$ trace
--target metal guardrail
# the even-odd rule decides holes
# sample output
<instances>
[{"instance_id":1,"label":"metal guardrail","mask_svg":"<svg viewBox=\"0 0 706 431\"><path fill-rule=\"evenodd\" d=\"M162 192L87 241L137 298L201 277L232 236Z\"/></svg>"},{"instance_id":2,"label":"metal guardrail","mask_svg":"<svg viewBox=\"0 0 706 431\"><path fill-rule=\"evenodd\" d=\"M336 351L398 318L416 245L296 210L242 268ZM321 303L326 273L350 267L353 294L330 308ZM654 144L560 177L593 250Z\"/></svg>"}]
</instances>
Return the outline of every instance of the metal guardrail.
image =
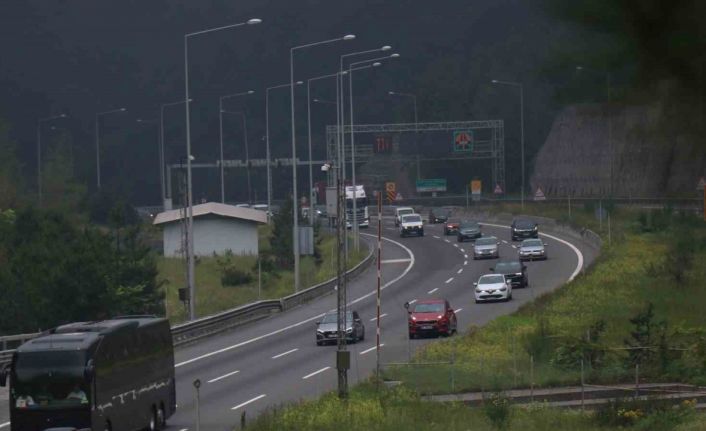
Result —
<instances>
[{"instance_id":1,"label":"metal guardrail","mask_svg":"<svg viewBox=\"0 0 706 431\"><path fill-rule=\"evenodd\" d=\"M336 285L337 278L333 278L297 293L280 299L259 301L209 316L203 317L190 322L181 323L172 327L173 345L178 346L269 316L274 313L285 311L319 297L333 292ZM0 353L0 364L10 361L14 350L7 349L8 343L14 343L18 346L24 342L39 335L41 333L23 334L0 337L3 349ZM362 241L368 245L368 255L358 265L346 272L346 277L350 279L363 272L374 259L374 250L370 241Z\"/></svg>"}]
</instances>

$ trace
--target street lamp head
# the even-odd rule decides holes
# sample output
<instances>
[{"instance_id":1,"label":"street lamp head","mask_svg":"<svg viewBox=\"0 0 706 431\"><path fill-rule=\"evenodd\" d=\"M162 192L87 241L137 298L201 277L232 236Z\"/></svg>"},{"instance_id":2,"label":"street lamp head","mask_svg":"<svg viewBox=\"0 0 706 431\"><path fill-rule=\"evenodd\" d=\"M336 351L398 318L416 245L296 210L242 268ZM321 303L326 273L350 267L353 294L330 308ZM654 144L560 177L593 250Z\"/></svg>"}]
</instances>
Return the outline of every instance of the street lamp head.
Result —
<instances>
[{"instance_id":1,"label":"street lamp head","mask_svg":"<svg viewBox=\"0 0 706 431\"><path fill-rule=\"evenodd\" d=\"M352 34L347 34L349 35L345 35L343 38L344 41L352 40L356 38L356 36Z\"/></svg>"},{"instance_id":2,"label":"street lamp head","mask_svg":"<svg viewBox=\"0 0 706 431\"><path fill-rule=\"evenodd\" d=\"M342 75L347 75L348 73L349 72L345 70L339 73Z\"/></svg>"},{"instance_id":3,"label":"street lamp head","mask_svg":"<svg viewBox=\"0 0 706 431\"><path fill-rule=\"evenodd\" d=\"M297 85L302 85L303 83L303 81L298 81L294 84Z\"/></svg>"},{"instance_id":4,"label":"street lamp head","mask_svg":"<svg viewBox=\"0 0 706 431\"><path fill-rule=\"evenodd\" d=\"M388 94L390 95L394 95L397 94L393 91L388 91Z\"/></svg>"},{"instance_id":5,"label":"street lamp head","mask_svg":"<svg viewBox=\"0 0 706 431\"><path fill-rule=\"evenodd\" d=\"M60 118L64 118L68 116L65 114L60 114L59 116Z\"/></svg>"},{"instance_id":6,"label":"street lamp head","mask_svg":"<svg viewBox=\"0 0 706 431\"><path fill-rule=\"evenodd\" d=\"M583 66L576 66L576 70L579 70L580 71L584 69Z\"/></svg>"},{"instance_id":7,"label":"street lamp head","mask_svg":"<svg viewBox=\"0 0 706 431\"><path fill-rule=\"evenodd\" d=\"M192 155L189 155L189 159L190 161L194 161L195 159L196 158Z\"/></svg>"},{"instance_id":8,"label":"street lamp head","mask_svg":"<svg viewBox=\"0 0 706 431\"><path fill-rule=\"evenodd\" d=\"M122 107L124 108L120 108L119 111L123 112L126 111L126 108Z\"/></svg>"},{"instance_id":9,"label":"street lamp head","mask_svg":"<svg viewBox=\"0 0 706 431\"><path fill-rule=\"evenodd\" d=\"M325 163L325 164L321 166L321 171L326 172L327 172L331 169L331 165L329 163Z\"/></svg>"},{"instance_id":10,"label":"street lamp head","mask_svg":"<svg viewBox=\"0 0 706 431\"><path fill-rule=\"evenodd\" d=\"M497 82L499 81L495 79L494 78L491 82L495 84L499 83Z\"/></svg>"},{"instance_id":11,"label":"street lamp head","mask_svg":"<svg viewBox=\"0 0 706 431\"><path fill-rule=\"evenodd\" d=\"M247 24L250 25L260 24L262 21L261 19L257 18L252 18L247 21Z\"/></svg>"},{"instance_id":12,"label":"street lamp head","mask_svg":"<svg viewBox=\"0 0 706 431\"><path fill-rule=\"evenodd\" d=\"M392 49L392 47L388 45L383 46L380 50L383 51L387 51L391 49Z\"/></svg>"},{"instance_id":13,"label":"street lamp head","mask_svg":"<svg viewBox=\"0 0 706 431\"><path fill-rule=\"evenodd\" d=\"M378 62L374 62L372 65L372 67L376 67L381 66L382 63Z\"/></svg>"},{"instance_id":14,"label":"street lamp head","mask_svg":"<svg viewBox=\"0 0 706 431\"><path fill-rule=\"evenodd\" d=\"M247 91L247 94L254 94L255 92L254 90L251 90Z\"/></svg>"},{"instance_id":15,"label":"street lamp head","mask_svg":"<svg viewBox=\"0 0 706 431\"><path fill-rule=\"evenodd\" d=\"M398 53L394 53L389 56L392 58L396 58L400 57L400 54Z\"/></svg>"}]
</instances>

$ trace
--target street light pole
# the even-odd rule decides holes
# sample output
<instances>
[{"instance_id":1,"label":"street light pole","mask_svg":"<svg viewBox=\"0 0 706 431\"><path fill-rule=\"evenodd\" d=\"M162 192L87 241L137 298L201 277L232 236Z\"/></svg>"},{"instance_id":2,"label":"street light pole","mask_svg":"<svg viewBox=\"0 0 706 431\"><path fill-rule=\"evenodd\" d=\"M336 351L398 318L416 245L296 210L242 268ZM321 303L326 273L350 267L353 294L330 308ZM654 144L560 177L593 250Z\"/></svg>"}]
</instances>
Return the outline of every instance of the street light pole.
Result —
<instances>
[{"instance_id":1,"label":"street light pole","mask_svg":"<svg viewBox=\"0 0 706 431\"><path fill-rule=\"evenodd\" d=\"M43 203L42 184L42 177L41 154L41 124L44 122L66 117L66 114L59 114L61 115L52 116L40 119L37 122L37 173L38 195L38 199L39 207L41 208Z\"/></svg>"},{"instance_id":2,"label":"street light pole","mask_svg":"<svg viewBox=\"0 0 706 431\"><path fill-rule=\"evenodd\" d=\"M263 22L259 19L254 18L244 22L205 30L186 34L184 36L184 60L185 82L185 93L186 135L187 182L188 206L187 241L188 241L187 254L187 264L189 295L190 299L189 304L189 319L192 320L196 317L195 306L195 280L193 226L193 209L192 186L192 162L190 128L190 107L188 53L188 39L191 37L204 34L238 27L246 25L254 25Z\"/></svg>"},{"instance_id":3,"label":"street light pole","mask_svg":"<svg viewBox=\"0 0 706 431\"><path fill-rule=\"evenodd\" d=\"M248 141L246 113L243 111L230 111L222 110L220 114L232 114L241 116L243 123L243 128L245 151L245 155L248 172L247 177L248 203L252 202L251 201L251 185L249 171L249 148Z\"/></svg>"},{"instance_id":4,"label":"street light pole","mask_svg":"<svg viewBox=\"0 0 706 431\"><path fill-rule=\"evenodd\" d=\"M107 115L114 113L125 112L127 108L119 108L117 109L101 112L95 114L95 130L96 152L96 172L97 188L100 189L101 187L101 182L100 159L100 140L99 117Z\"/></svg>"},{"instance_id":5,"label":"street light pole","mask_svg":"<svg viewBox=\"0 0 706 431\"><path fill-rule=\"evenodd\" d=\"M299 240L298 217L299 208L297 194L297 174L296 151L296 133L295 110L294 87L294 52L299 49L308 48L332 43L340 41L346 41L355 39L355 35L350 34L342 37L297 46L290 48L290 89L292 148L292 174L293 184L292 188L293 210L293 243L294 265L294 282L295 292L299 291L300 284L299 251Z\"/></svg>"},{"instance_id":6,"label":"street light pole","mask_svg":"<svg viewBox=\"0 0 706 431\"><path fill-rule=\"evenodd\" d=\"M525 193L525 149L524 126L524 87L522 83L518 82L503 81L497 80L490 81L494 84L506 85L520 88L520 112L521 142L521 208L524 209Z\"/></svg>"},{"instance_id":7,"label":"street light pole","mask_svg":"<svg viewBox=\"0 0 706 431\"><path fill-rule=\"evenodd\" d=\"M219 97L219 136L220 158L220 171L221 193L221 202L225 204L225 192L224 169L224 155L223 132L223 113L225 112L223 109L223 101L226 99L253 94L255 90L250 90L241 92ZM249 176L249 166L248 169L248 193L250 193ZM247 153L247 146L246 151Z\"/></svg>"},{"instance_id":8,"label":"street light pole","mask_svg":"<svg viewBox=\"0 0 706 431\"><path fill-rule=\"evenodd\" d=\"M165 141L164 118L165 107L175 106L180 104L185 103L183 100L175 102L162 104L160 108L160 169L162 192L161 191L162 199L162 203L164 210L167 210L165 203L166 203L166 173L165 166L166 162L165 151ZM171 199L171 196L168 197Z\"/></svg>"}]
</instances>

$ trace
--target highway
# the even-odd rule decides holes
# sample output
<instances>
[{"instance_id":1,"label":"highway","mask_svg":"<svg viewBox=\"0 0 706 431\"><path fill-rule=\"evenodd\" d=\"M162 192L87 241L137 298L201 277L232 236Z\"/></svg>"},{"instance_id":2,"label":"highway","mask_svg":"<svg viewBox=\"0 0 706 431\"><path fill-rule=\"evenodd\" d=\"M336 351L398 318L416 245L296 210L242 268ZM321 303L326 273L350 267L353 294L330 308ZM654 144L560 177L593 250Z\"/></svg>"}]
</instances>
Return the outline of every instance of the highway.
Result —
<instances>
[{"instance_id":1,"label":"highway","mask_svg":"<svg viewBox=\"0 0 706 431\"><path fill-rule=\"evenodd\" d=\"M177 413L168 420L168 430L195 430L196 412L194 380L201 379L200 406L201 430L229 430L238 425L243 411L250 420L266 408L301 399L309 399L336 388L335 346L316 346L315 341L315 323L322 314L335 308L337 295L329 295L292 310L180 348L176 351ZM381 331L381 359L382 363L405 361L415 349L435 339L408 339L405 302L425 298L446 298L457 311L459 332L473 325L482 325L494 318L512 312L531 299L560 286L593 260L596 252L590 247L574 240L566 241L558 237L546 236L548 261L527 262L530 288L513 290L513 300L507 303L474 304L472 283L495 264L495 260L472 260L472 242L457 243L455 236L443 236L443 225L425 225L425 237L400 238L391 218L384 218L383 225L382 275L383 279ZM375 367L375 305L376 267L372 265L348 284L348 300L350 307L360 313L366 327L366 340L350 346L351 354L350 384L371 376ZM516 244L510 243L508 227L483 225L483 233L497 236L501 240L500 257L512 258L517 255ZM0 415L0 429L7 427L8 413L6 403ZM362 230L365 241L373 241L376 229Z\"/></svg>"}]
</instances>

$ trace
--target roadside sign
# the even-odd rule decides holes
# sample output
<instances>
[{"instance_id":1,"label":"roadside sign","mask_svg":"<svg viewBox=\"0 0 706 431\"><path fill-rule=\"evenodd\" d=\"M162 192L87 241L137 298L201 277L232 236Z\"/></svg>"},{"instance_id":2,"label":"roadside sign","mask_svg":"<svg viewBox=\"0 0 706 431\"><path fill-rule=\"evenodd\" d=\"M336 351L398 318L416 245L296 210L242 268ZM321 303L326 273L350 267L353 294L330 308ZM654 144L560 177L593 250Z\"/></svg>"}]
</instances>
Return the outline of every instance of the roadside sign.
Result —
<instances>
[{"instance_id":1,"label":"roadside sign","mask_svg":"<svg viewBox=\"0 0 706 431\"><path fill-rule=\"evenodd\" d=\"M495 194L503 194L503 191L500 185L501 184L496 184L496 185L493 192Z\"/></svg>"},{"instance_id":2,"label":"roadside sign","mask_svg":"<svg viewBox=\"0 0 706 431\"><path fill-rule=\"evenodd\" d=\"M416 180L416 190L418 193L431 192L446 192L447 186L446 179L426 179L422 180Z\"/></svg>"},{"instance_id":3,"label":"roadside sign","mask_svg":"<svg viewBox=\"0 0 706 431\"><path fill-rule=\"evenodd\" d=\"M697 185L697 190L699 191L703 191L705 188L706 190L706 179L705 177L701 177Z\"/></svg>"},{"instance_id":4,"label":"roadside sign","mask_svg":"<svg viewBox=\"0 0 706 431\"><path fill-rule=\"evenodd\" d=\"M476 179L471 181L470 186L473 201L480 201L481 197L482 188L482 184L481 180Z\"/></svg>"},{"instance_id":5,"label":"roadside sign","mask_svg":"<svg viewBox=\"0 0 706 431\"><path fill-rule=\"evenodd\" d=\"M545 201L546 199L546 197L544 193L541 188L542 187L538 187L535 193L534 198L535 201Z\"/></svg>"},{"instance_id":6,"label":"roadside sign","mask_svg":"<svg viewBox=\"0 0 706 431\"><path fill-rule=\"evenodd\" d=\"M471 152L473 147L473 132L469 130L464 131L454 131L454 139L453 146L454 152Z\"/></svg>"},{"instance_id":7,"label":"roadside sign","mask_svg":"<svg viewBox=\"0 0 706 431\"><path fill-rule=\"evenodd\" d=\"M396 196L396 183L394 182L386 182L385 186L386 188L386 193L388 202L390 203L394 201Z\"/></svg>"},{"instance_id":8,"label":"roadside sign","mask_svg":"<svg viewBox=\"0 0 706 431\"><path fill-rule=\"evenodd\" d=\"M402 197L401 193L397 193L395 197L395 201L402 201L403 199L403 195Z\"/></svg>"}]
</instances>

